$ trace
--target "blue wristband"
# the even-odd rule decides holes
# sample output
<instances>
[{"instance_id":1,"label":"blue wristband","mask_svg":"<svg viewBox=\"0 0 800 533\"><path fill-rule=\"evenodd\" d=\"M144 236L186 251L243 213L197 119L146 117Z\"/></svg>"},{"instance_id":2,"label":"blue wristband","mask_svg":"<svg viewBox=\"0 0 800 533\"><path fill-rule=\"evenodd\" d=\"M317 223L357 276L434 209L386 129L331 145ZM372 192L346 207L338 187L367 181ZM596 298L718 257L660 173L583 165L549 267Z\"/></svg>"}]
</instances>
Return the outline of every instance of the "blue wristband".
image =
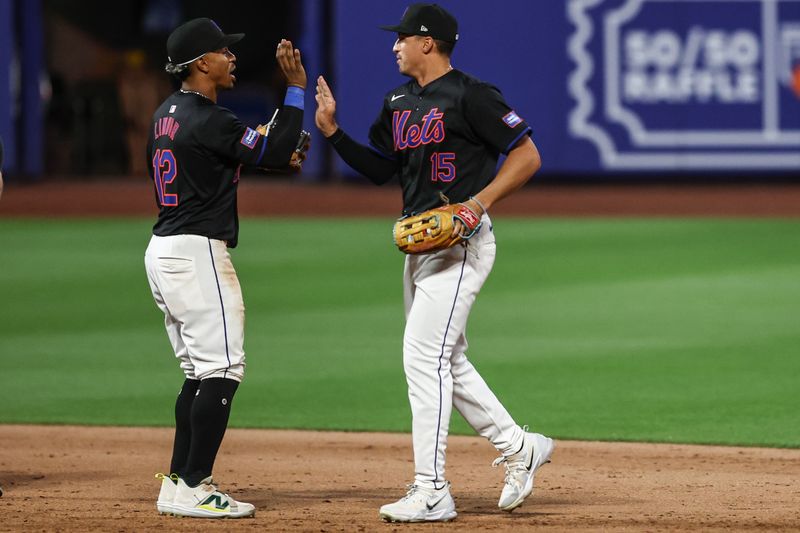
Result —
<instances>
[{"instance_id":1,"label":"blue wristband","mask_svg":"<svg viewBox=\"0 0 800 533\"><path fill-rule=\"evenodd\" d=\"M289 86L287 89L285 98L284 103L285 106L292 106L304 111L304 89L294 86Z\"/></svg>"}]
</instances>

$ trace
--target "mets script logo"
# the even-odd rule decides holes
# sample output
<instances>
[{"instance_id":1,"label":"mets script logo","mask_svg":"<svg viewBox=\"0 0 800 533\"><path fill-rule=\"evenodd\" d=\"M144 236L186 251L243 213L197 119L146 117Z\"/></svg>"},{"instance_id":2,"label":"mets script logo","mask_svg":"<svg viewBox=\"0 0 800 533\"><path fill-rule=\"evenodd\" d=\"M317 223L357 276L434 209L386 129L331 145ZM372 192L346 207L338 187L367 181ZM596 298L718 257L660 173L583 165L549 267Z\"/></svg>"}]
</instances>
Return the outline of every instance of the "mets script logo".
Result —
<instances>
[{"instance_id":1,"label":"mets script logo","mask_svg":"<svg viewBox=\"0 0 800 533\"><path fill-rule=\"evenodd\" d=\"M395 150L404 150L407 148L415 148L426 144L442 142L445 138L445 132L443 119L445 114L440 112L438 108L432 108L427 114L423 116L421 124L412 124L406 128L411 112L410 110L402 111L394 111L392 121L392 131Z\"/></svg>"},{"instance_id":2,"label":"mets script logo","mask_svg":"<svg viewBox=\"0 0 800 533\"><path fill-rule=\"evenodd\" d=\"M800 165L800 0L568 0L568 17L574 29L567 47L575 66L568 80L569 92L575 103L569 118L570 134L593 143L604 167L637 169L736 168L797 169Z\"/></svg>"}]
</instances>

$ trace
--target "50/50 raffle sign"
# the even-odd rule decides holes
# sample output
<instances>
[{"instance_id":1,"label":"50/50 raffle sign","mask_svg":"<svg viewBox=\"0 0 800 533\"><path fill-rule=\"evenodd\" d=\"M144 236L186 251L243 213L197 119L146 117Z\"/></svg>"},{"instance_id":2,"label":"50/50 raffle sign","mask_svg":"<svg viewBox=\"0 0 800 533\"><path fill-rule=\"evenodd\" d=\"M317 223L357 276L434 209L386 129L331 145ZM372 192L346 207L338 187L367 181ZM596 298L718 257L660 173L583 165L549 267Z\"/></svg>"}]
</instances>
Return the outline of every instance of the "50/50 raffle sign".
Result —
<instances>
[{"instance_id":1,"label":"50/50 raffle sign","mask_svg":"<svg viewBox=\"0 0 800 533\"><path fill-rule=\"evenodd\" d=\"M568 0L567 15L572 31L567 43L568 55L575 66L569 74L568 90L574 104L569 113L569 135L591 143L597 150L601 166L606 169L669 170L700 169L713 170L746 169L800 170L800 0Z\"/></svg>"}]
</instances>

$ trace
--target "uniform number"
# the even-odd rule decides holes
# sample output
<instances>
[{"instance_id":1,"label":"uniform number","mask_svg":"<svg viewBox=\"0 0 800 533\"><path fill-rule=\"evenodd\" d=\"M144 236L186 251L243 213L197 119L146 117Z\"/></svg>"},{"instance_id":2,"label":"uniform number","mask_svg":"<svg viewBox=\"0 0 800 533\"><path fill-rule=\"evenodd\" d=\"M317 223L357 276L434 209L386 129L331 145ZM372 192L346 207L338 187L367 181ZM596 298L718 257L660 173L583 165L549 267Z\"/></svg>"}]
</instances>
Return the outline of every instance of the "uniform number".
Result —
<instances>
[{"instance_id":1,"label":"uniform number","mask_svg":"<svg viewBox=\"0 0 800 533\"><path fill-rule=\"evenodd\" d=\"M175 193L167 193L167 186L172 184L177 174L177 164L173 152L168 149L157 149L152 159L154 180L156 185L159 201L161 206L178 206L178 195Z\"/></svg>"},{"instance_id":2,"label":"uniform number","mask_svg":"<svg viewBox=\"0 0 800 533\"><path fill-rule=\"evenodd\" d=\"M431 181L452 182L456 176L456 168L454 163L455 159L455 153L445 152L447 153L436 152L431 155Z\"/></svg>"}]
</instances>

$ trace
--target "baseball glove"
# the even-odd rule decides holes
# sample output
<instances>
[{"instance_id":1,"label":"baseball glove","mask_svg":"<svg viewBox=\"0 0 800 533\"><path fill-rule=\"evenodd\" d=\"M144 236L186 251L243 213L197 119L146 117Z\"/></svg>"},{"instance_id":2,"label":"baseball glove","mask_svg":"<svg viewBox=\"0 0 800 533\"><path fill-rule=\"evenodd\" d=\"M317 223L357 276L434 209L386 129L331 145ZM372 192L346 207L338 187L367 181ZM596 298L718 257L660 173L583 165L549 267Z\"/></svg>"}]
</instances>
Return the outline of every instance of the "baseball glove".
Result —
<instances>
[{"instance_id":1,"label":"baseball glove","mask_svg":"<svg viewBox=\"0 0 800 533\"><path fill-rule=\"evenodd\" d=\"M395 223L393 230L394 241L399 250L407 254L422 254L434 252L448 248L467 240L476 234L481 226L480 216L463 203L446 205L423 212L419 214L402 218ZM456 219L462 223L462 233L453 235Z\"/></svg>"}]
</instances>

